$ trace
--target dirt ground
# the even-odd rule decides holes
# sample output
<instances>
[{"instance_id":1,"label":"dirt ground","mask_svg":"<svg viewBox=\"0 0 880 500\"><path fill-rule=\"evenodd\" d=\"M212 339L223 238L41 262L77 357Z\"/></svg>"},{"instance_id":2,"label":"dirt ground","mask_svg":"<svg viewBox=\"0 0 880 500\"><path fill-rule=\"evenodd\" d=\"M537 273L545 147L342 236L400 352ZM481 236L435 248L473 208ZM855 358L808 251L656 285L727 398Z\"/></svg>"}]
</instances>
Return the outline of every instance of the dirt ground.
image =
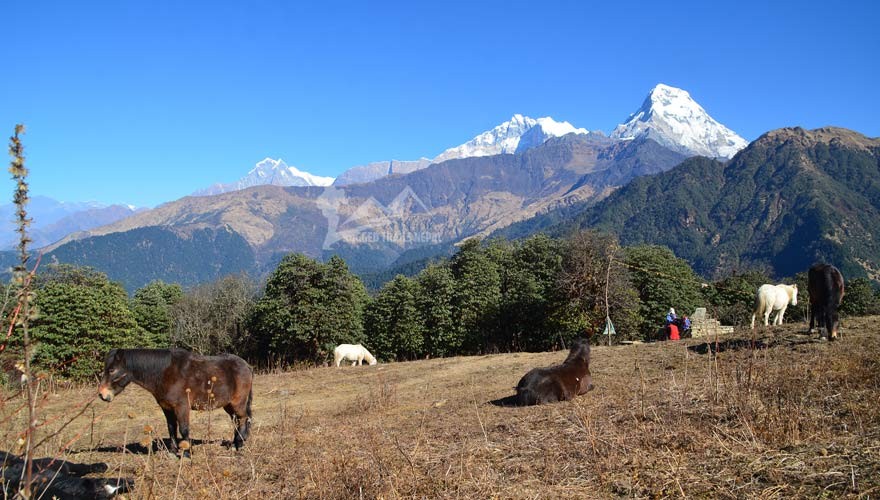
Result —
<instances>
[{"instance_id":1,"label":"dirt ground","mask_svg":"<svg viewBox=\"0 0 880 500\"><path fill-rule=\"evenodd\" d=\"M519 378L531 368L562 362L566 352L501 354L338 368L330 367L256 376L252 437L240 453L222 446L232 435L232 426L224 412L194 413L192 459L179 459L164 451L165 426L162 412L146 391L132 385L107 405L94 397L94 386L47 392L40 402L39 456L63 456L73 462L105 462L111 467L104 477L134 477L135 487L126 498L581 498L685 496L723 498L880 497L880 316L845 320L840 342L820 342L800 324L736 332L720 338L594 348L591 366L596 390L573 401L526 408L506 406ZM0 449L16 452L24 425L21 396L6 392L2 408Z\"/></svg>"}]
</instances>

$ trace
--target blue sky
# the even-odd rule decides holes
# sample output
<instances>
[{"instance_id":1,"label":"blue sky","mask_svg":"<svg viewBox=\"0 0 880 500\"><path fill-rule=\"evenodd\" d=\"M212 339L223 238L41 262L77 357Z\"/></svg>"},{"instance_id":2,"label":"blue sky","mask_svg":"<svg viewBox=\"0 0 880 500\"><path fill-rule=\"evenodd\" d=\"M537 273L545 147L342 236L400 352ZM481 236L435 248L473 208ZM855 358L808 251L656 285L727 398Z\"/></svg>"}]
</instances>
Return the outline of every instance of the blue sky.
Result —
<instances>
[{"instance_id":1,"label":"blue sky","mask_svg":"<svg viewBox=\"0 0 880 500\"><path fill-rule=\"evenodd\" d=\"M32 193L67 201L93 200L149 206L176 199L215 182L233 182L267 155L316 174L335 176L348 167L371 161L432 156L506 120L515 113L566 120L579 127L608 131L638 108L648 91L659 82L686 89L713 117L749 140L779 126L844 126L874 137L879 136L880 1L808 2L623 2L487 2L89 1L74 1L5 3L0 31L5 63L0 78L0 129L7 138L18 121L27 124L26 144Z\"/></svg>"}]
</instances>

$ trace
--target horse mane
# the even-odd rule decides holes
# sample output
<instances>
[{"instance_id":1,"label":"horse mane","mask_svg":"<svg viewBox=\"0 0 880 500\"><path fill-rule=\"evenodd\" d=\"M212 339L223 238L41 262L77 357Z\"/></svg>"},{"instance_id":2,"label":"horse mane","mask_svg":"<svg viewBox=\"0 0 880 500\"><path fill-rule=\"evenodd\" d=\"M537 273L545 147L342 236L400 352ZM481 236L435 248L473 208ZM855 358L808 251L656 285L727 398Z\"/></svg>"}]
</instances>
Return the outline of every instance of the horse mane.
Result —
<instances>
[{"instance_id":1,"label":"horse mane","mask_svg":"<svg viewBox=\"0 0 880 500\"><path fill-rule=\"evenodd\" d=\"M149 387L157 387L161 381L163 372L171 365L172 359L172 352L168 349L124 349L122 352L126 370L132 375L134 381L138 381Z\"/></svg>"}]
</instances>

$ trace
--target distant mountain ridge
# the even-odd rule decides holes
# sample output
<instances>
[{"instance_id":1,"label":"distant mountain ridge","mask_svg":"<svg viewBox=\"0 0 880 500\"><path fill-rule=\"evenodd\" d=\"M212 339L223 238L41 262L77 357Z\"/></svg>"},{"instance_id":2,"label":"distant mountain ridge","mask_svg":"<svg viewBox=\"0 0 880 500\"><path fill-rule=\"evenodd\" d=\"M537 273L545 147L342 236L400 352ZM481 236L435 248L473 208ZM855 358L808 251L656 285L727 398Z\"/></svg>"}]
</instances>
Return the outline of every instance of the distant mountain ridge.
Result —
<instances>
[{"instance_id":1,"label":"distant mountain ridge","mask_svg":"<svg viewBox=\"0 0 880 500\"><path fill-rule=\"evenodd\" d=\"M619 141L594 134L568 134L516 154L505 154L448 160L405 175L385 177L370 183L323 187L258 186L214 196L183 198L110 225L77 234L49 248L52 254L72 259L72 263L94 262L89 256L100 255L112 260L100 266L122 273L111 277L123 280L130 289L139 287L149 274L167 276L169 270L185 267L168 248L202 248L206 255L219 256L225 252L210 249L213 243L229 246L230 253L247 258L239 242L244 241L254 254L247 269L258 273L288 252L300 252L318 258L335 253L344 256L354 270L375 272L385 268L400 256L423 247L444 248L469 236L485 236L500 228L559 206L600 200L633 177L667 170L686 158L648 139ZM153 271L122 267L115 261L128 259L119 242L137 241L137 247L165 257L142 256L129 265L150 262ZM206 271L198 279L207 280L219 277ZM210 269L228 269L241 266L220 265L220 261ZM143 235L152 235L159 240L149 244ZM150 227L162 232L143 232ZM225 230L236 236L225 237Z\"/></svg>"},{"instance_id":2,"label":"distant mountain ridge","mask_svg":"<svg viewBox=\"0 0 880 500\"><path fill-rule=\"evenodd\" d=\"M833 262L847 277L864 276L880 281L880 249L874 237L880 233L880 141L847 129L827 127L818 129L784 128L765 133L727 163L704 158L690 158L675 168L657 175L637 178L595 206L576 205L520 222L500 233L518 237L540 231L561 235L576 229L596 228L618 234L623 244L660 244L670 247L677 255L690 261L696 270L707 276L726 274L734 270L755 267L772 270L778 277L792 276L818 261Z\"/></svg>"},{"instance_id":3,"label":"distant mountain ridge","mask_svg":"<svg viewBox=\"0 0 880 500\"><path fill-rule=\"evenodd\" d=\"M432 159L423 158L413 161L374 162L366 165L353 167L340 174L334 182L336 186L374 181L387 175L410 173L447 160L517 153L541 145L550 138L563 136L571 133L585 135L591 133L584 129L576 128L566 121L558 122L549 117L534 119L516 113L511 119L489 130L478 135L464 144L447 149Z\"/></svg>"},{"instance_id":4,"label":"distant mountain ridge","mask_svg":"<svg viewBox=\"0 0 880 500\"><path fill-rule=\"evenodd\" d=\"M458 146L448 148L433 158L421 158L417 160L390 160L373 162L351 167L335 178L315 176L286 165L282 160L265 159L246 175L234 183L214 185L206 189L195 191L195 195L213 195L259 185L300 186L331 185L342 186L350 184L370 182L389 175L407 174L434 164L453 159L519 153L542 144L551 138L572 134L583 135L591 134L604 135L600 132L579 128L566 121L559 122L548 116L535 119L516 113L508 120ZM683 90L663 84L659 84L651 90L638 111L632 114L627 122L619 125L612 131L611 137L626 140L642 137L648 137L667 147L689 156L698 155L729 158L749 142L715 120Z\"/></svg>"},{"instance_id":5,"label":"distant mountain ridge","mask_svg":"<svg viewBox=\"0 0 880 500\"><path fill-rule=\"evenodd\" d=\"M115 222L136 213L139 209L129 205L108 205L97 202L69 202L59 201L49 197L37 195L31 198L27 208L29 216L32 220L29 230L29 235L32 240L32 247L39 248L50 244L73 232L87 230ZM13 216L16 207L12 203L0 206L0 218L6 226L4 231L0 231L0 250L15 248L18 242L17 235L14 231Z\"/></svg>"}]
</instances>

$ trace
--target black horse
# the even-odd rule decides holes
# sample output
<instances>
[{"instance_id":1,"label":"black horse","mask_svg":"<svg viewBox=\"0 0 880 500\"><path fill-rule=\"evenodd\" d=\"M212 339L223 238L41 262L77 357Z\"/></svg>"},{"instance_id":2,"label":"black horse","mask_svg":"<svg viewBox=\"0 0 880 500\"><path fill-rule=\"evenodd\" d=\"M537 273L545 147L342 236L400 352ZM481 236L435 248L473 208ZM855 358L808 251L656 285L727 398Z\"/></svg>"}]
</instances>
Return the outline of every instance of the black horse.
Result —
<instances>
[{"instance_id":1,"label":"black horse","mask_svg":"<svg viewBox=\"0 0 880 500\"><path fill-rule=\"evenodd\" d=\"M589 367L590 355L590 349L589 338L580 338L575 341L571 348L568 356L562 364L544 368L534 368L521 378L516 388L516 399L518 405L525 406L572 399L576 396L584 394L593 388Z\"/></svg>"},{"instance_id":2,"label":"black horse","mask_svg":"<svg viewBox=\"0 0 880 500\"><path fill-rule=\"evenodd\" d=\"M189 410L210 410L222 407L231 417L236 428L233 437L233 445L240 450L248 436L250 428L253 372L247 363L237 356L229 354L218 356L203 356L179 349L113 349L107 355L102 379L98 391L102 400L109 402L131 382L141 386L153 395L165 414L172 445L172 451L177 451L177 432L179 427L181 439L189 444Z\"/></svg>"},{"instance_id":3,"label":"black horse","mask_svg":"<svg viewBox=\"0 0 880 500\"><path fill-rule=\"evenodd\" d=\"M808 272L808 287L811 309L809 329L812 333L814 325L820 330L820 339L837 339L839 322L838 309L843 298L845 289L843 276L837 268L829 264L820 263L812 266Z\"/></svg>"}]
</instances>

